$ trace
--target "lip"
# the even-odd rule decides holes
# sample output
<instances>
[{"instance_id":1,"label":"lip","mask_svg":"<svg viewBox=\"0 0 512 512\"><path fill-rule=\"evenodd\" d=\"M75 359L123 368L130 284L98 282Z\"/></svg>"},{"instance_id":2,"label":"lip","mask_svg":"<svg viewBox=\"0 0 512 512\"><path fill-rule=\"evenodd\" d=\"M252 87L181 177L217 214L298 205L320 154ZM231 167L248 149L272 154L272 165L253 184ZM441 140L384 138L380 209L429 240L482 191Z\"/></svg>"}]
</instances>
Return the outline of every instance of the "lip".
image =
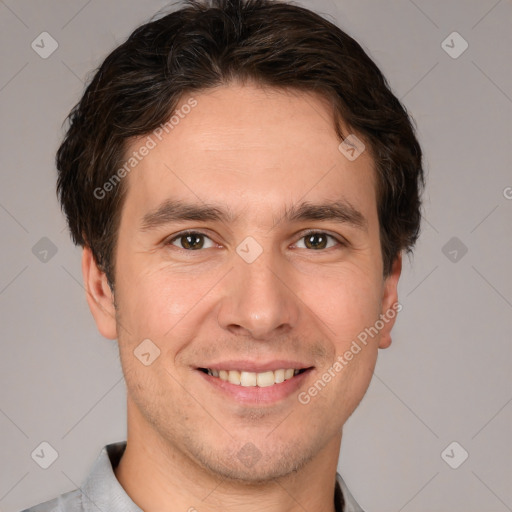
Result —
<instances>
[{"instance_id":1,"label":"lip","mask_svg":"<svg viewBox=\"0 0 512 512\"><path fill-rule=\"evenodd\" d=\"M208 386L217 392L234 400L239 403L246 405L256 405L271 404L282 400L288 397L299 389L315 368L309 366L305 371L281 383L265 387L251 386L253 387L246 387L221 380L220 378L211 376L198 369L196 371Z\"/></svg>"},{"instance_id":2,"label":"lip","mask_svg":"<svg viewBox=\"0 0 512 512\"><path fill-rule=\"evenodd\" d=\"M229 360L221 362L198 367L198 368L202 368L216 370L234 370L261 373L267 371L273 371L281 369L296 369L298 370L310 368L313 366L301 362L288 360L274 360L264 363L245 360Z\"/></svg>"}]
</instances>

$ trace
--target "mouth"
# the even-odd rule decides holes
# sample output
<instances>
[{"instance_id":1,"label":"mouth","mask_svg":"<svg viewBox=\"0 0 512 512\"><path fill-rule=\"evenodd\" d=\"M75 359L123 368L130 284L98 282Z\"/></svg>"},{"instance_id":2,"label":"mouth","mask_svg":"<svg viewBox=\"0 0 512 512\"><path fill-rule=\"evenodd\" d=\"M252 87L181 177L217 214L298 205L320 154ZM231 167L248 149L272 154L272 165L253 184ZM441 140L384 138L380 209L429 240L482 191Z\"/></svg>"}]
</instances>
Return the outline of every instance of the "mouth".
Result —
<instances>
[{"instance_id":1,"label":"mouth","mask_svg":"<svg viewBox=\"0 0 512 512\"><path fill-rule=\"evenodd\" d=\"M252 406L272 405L284 400L306 385L309 375L314 371L314 367L302 367L300 363L292 364L283 364L284 362L275 362L268 365L257 365L246 363L217 365L213 368L203 367L196 367L197 374L202 377L209 390L220 397L227 398L241 405Z\"/></svg>"},{"instance_id":2,"label":"mouth","mask_svg":"<svg viewBox=\"0 0 512 512\"><path fill-rule=\"evenodd\" d=\"M222 381L245 387L267 387L282 383L290 379L307 371L309 368L294 369L294 368L272 370L261 372L253 372L238 370L230 370L224 369L220 370L207 368L198 368L198 370Z\"/></svg>"}]
</instances>

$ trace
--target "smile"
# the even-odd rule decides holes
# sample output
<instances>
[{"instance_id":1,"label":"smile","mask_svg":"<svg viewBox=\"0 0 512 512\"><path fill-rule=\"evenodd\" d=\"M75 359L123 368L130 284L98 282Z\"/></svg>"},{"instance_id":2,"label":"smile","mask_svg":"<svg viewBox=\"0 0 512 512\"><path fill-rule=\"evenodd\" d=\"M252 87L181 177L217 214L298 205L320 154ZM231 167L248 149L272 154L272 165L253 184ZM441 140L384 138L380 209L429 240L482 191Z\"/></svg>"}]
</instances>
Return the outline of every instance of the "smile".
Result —
<instances>
[{"instance_id":1,"label":"smile","mask_svg":"<svg viewBox=\"0 0 512 512\"><path fill-rule=\"evenodd\" d=\"M205 368L199 368L200 371L225 382L246 387L267 387L282 383L307 370L305 369L278 369L273 371L255 372L236 370L220 370Z\"/></svg>"}]
</instances>

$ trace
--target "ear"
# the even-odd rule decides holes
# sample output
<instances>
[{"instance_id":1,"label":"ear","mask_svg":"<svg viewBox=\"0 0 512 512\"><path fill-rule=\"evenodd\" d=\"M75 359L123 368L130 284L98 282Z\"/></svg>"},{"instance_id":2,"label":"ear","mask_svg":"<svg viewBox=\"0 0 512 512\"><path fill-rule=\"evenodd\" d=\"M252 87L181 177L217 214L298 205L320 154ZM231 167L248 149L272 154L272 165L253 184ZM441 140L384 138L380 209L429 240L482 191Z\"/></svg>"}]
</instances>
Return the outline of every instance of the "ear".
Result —
<instances>
[{"instance_id":1,"label":"ear","mask_svg":"<svg viewBox=\"0 0 512 512\"><path fill-rule=\"evenodd\" d=\"M397 287L402 268L402 253L400 252L395 259L392 266L391 273L386 278L383 284L382 307L381 313L384 324L380 334L379 348L388 348L391 343L391 331L399 311L401 310L401 306L398 302L398 296Z\"/></svg>"},{"instance_id":2,"label":"ear","mask_svg":"<svg viewBox=\"0 0 512 512\"><path fill-rule=\"evenodd\" d=\"M108 284L107 278L105 274L98 266L95 258L90 248L84 246L82 258L82 270L86 292L86 296L88 304L99 331L103 336L109 339L117 339L116 319L113 294Z\"/></svg>"}]
</instances>

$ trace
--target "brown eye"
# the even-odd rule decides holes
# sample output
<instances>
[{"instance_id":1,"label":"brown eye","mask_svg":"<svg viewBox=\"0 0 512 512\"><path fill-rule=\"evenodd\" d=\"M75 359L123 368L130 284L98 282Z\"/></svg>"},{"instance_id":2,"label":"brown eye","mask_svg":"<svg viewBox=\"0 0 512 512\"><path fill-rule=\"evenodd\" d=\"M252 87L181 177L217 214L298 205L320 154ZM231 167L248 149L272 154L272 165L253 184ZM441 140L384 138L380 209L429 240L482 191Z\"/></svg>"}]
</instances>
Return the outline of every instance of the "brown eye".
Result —
<instances>
[{"instance_id":1,"label":"brown eye","mask_svg":"<svg viewBox=\"0 0 512 512\"><path fill-rule=\"evenodd\" d=\"M185 250L193 251L205 248L205 240L211 240L207 236L202 233L198 232L186 232L178 235L167 243L171 245L176 245L175 242L179 242L178 247ZM214 246L212 244L210 247Z\"/></svg>"},{"instance_id":2,"label":"brown eye","mask_svg":"<svg viewBox=\"0 0 512 512\"><path fill-rule=\"evenodd\" d=\"M306 249L317 250L321 250L333 247L337 245L344 245L333 236L323 232L317 231L319 232L309 232L302 236L300 240L304 240L304 245ZM329 239L333 240L336 243L330 245L329 246Z\"/></svg>"},{"instance_id":3,"label":"brown eye","mask_svg":"<svg viewBox=\"0 0 512 512\"><path fill-rule=\"evenodd\" d=\"M305 241L306 248L319 249L325 249L327 242L327 238L324 234L320 234L314 233L304 237Z\"/></svg>"}]
</instances>

